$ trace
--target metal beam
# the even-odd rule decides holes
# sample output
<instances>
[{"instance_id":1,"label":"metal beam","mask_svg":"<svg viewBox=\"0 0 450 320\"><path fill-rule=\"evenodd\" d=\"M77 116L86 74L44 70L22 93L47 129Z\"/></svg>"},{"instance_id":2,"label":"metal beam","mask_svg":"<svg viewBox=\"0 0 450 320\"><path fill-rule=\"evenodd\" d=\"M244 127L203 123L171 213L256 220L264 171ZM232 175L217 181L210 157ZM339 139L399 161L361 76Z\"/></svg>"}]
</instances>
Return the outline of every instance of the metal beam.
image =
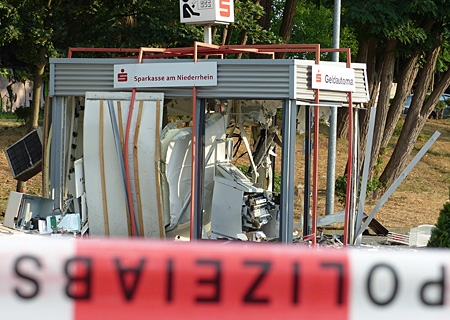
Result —
<instances>
[{"instance_id":1,"label":"metal beam","mask_svg":"<svg viewBox=\"0 0 450 320\"><path fill-rule=\"evenodd\" d=\"M404 179L406 178L409 173L420 160L423 156L434 143L440 135L440 132L436 131L433 135L422 148L419 152L402 172L399 176L388 189L374 208L370 214L367 218L363 226L359 229L358 236L366 229L378 211Z\"/></svg>"},{"instance_id":2,"label":"metal beam","mask_svg":"<svg viewBox=\"0 0 450 320\"><path fill-rule=\"evenodd\" d=\"M51 197L54 201L54 210L63 210L62 200L64 187L65 165L66 153L65 155L66 145L66 107L67 99L62 97L54 97L52 105L52 127L51 150L50 177L50 183Z\"/></svg>"},{"instance_id":3,"label":"metal beam","mask_svg":"<svg viewBox=\"0 0 450 320\"><path fill-rule=\"evenodd\" d=\"M296 131L296 100L283 100L283 107L282 130L282 176L281 183L280 206L280 241L285 244L293 242L293 228L294 206L294 175L295 153Z\"/></svg>"},{"instance_id":4,"label":"metal beam","mask_svg":"<svg viewBox=\"0 0 450 320\"><path fill-rule=\"evenodd\" d=\"M372 147L373 139L373 135L375 124L376 108L372 107L370 110L369 123L365 155L364 165L363 169L361 186L359 208L358 206L357 217L355 227L355 236L359 233L363 218L364 214L364 206L366 198L368 180L368 176L370 167L370 159ZM361 239L354 238L356 242L361 241Z\"/></svg>"},{"instance_id":5,"label":"metal beam","mask_svg":"<svg viewBox=\"0 0 450 320\"><path fill-rule=\"evenodd\" d=\"M191 231L191 240L202 239L203 202L204 170L205 125L205 106L206 102L205 99L196 99L196 109L192 111L195 112L192 129L192 155L193 159L192 172L192 183L191 208L192 212L191 219L194 219L191 223L192 230Z\"/></svg>"},{"instance_id":6,"label":"metal beam","mask_svg":"<svg viewBox=\"0 0 450 320\"><path fill-rule=\"evenodd\" d=\"M305 105L305 133L304 152L305 156L304 167L304 187L303 224L303 237L310 235L309 215L311 202L310 196L311 182L310 184L311 170L311 133L311 108L309 105Z\"/></svg>"}]
</instances>

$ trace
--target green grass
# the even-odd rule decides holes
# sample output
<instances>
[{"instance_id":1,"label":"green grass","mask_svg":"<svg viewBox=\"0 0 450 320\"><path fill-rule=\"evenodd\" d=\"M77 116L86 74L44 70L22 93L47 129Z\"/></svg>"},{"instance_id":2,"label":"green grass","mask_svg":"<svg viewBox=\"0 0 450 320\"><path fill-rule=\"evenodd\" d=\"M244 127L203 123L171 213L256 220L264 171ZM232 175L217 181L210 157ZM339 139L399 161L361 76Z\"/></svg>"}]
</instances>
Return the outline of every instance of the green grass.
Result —
<instances>
[{"instance_id":1,"label":"green grass","mask_svg":"<svg viewBox=\"0 0 450 320\"><path fill-rule=\"evenodd\" d=\"M0 112L0 120L12 120L19 121L19 120L16 114L15 113L7 112Z\"/></svg>"}]
</instances>

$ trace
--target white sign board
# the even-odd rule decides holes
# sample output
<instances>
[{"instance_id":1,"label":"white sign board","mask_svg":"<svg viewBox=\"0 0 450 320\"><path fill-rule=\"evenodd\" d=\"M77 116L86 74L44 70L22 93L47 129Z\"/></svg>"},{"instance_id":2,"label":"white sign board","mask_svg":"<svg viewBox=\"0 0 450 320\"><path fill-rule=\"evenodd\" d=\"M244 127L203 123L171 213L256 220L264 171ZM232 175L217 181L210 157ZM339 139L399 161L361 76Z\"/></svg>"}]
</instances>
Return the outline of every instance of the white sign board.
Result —
<instances>
[{"instance_id":1,"label":"white sign board","mask_svg":"<svg viewBox=\"0 0 450 320\"><path fill-rule=\"evenodd\" d=\"M205 86L217 86L217 62L182 62L180 63L158 63L128 64L114 65L114 88L163 87L182 87Z\"/></svg>"},{"instance_id":2,"label":"white sign board","mask_svg":"<svg viewBox=\"0 0 450 320\"><path fill-rule=\"evenodd\" d=\"M350 68L333 67L320 65L312 65L312 83L311 85L313 89L319 89L336 91L353 92L355 91L355 74L354 69Z\"/></svg>"},{"instance_id":3,"label":"white sign board","mask_svg":"<svg viewBox=\"0 0 450 320\"><path fill-rule=\"evenodd\" d=\"M234 0L180 0L180 17L181 23L202 25L211 24L226 24L234 22Z\"/></svg>"}]
</instances>

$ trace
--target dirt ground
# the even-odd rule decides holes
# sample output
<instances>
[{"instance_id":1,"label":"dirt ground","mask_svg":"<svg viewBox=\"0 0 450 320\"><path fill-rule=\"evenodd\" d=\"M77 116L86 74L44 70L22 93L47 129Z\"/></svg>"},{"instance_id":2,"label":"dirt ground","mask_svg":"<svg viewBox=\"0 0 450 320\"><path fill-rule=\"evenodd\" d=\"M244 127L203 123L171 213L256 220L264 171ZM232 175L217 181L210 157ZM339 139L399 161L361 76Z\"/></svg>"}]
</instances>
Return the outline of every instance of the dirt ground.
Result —
<instances>
[{"instance_id":1,"label":"dirt ground","mask_svg":"<svg viewBox=\"0 0 450 320\"><path fill-rule=\"evenodd\" d=\"M424 224L435 224L444 203L450 199L450 120L429 120L416 143L413 153L410 157L410 161L418 153L420 149L437 130L442 134L428 152L414 168L376 214L375 218L388 229L408 229ZM320 144L319 155L319 166L318 215L324 215L325 211L328 133L326 128L321 128ZM337 140L336 177L342 176L345 172L347 160L348 145L347 140ZM303 183L303 157L297 150L296 171L296 183ZM393 137L383 157L382 166L386 165L395 145L397 137ZM377 204L379 199L367 198L364 213L369 214ZM335 202L335 212L344 209L336 197ZM297 136L297 146L300 151L301 137Z\"/></svg>"},{"instance_id":2,"label":"dirt ground","mask_svg":"<svg viewBox=\"0 0 450 320\"><path fill-rule=\"evenodd\" d=\"M440 211L444 203L449 200L450 186L450 120L429 120L415 146L414 156L436 130L441 132L441 136L384 205L374 217L388 229L404 228L408 229L423 224L435 224ZM5 149L26 134L26 127L16 122L0 121L0 212L4 214L10 192L16 190L16 182L13 178L5 154ZM319 159L319 185L318 214L323 215L325 211L327 147L327 127L321 128ZM336 177L344 174L347 157L347 140L338 140L337 147ZM297 134L297 140L295 186L304 183L303 172L304 157L301 150L302 137ZM27 182L27 193L41 196L41 175L39 174ZM296 218L303 211L301 193L296 193L295 208ZM364 210L368 214L377 203L377 199L368 199ZM395 141L394 137L384 157L384 165L386 164L388 155L392 152ZM336 199L335 211L339 211L343 208ZM279 172L279 162L277 166Z\"/></svg>"}]
</instances>

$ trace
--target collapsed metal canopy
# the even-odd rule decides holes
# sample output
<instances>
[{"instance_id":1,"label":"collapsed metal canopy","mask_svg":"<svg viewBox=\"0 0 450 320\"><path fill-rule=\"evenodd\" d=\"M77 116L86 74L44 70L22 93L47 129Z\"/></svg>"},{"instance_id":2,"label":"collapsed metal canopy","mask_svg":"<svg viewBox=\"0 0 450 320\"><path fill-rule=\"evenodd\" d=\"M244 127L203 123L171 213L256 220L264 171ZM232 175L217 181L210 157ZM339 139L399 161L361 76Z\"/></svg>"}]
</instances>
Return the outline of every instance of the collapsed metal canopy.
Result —
<instances>
[{"instance_id":1,"label":"collapsed metal canopy","mask_svg":"<svg viewBox=\"0 0 450 320\"><path fill-rule=\"evenodd\" d=\"M71 58L71 50L68 58L50 59L50 96L54 97L52 118L56 135L52 141L52 172L51 185L54 189L56 202L61 202L58 186L63 187L64 183L61 173L64 166L64 149L65 133L64 114L66 97L84 96L87 91L107 92L124 91L114 87L114 65L131 64L171 63L212 61L212 59L198 60L197 56L218 56L222 58L224 54L251 53L275 56L274 52L314 52L317 60L280 59L214 59L217 64L217 86L203 87L186 87L140 88L139 91L164 93L165 98L193 97L192 113L193 117L192 164L193 162L191 218L196 212L195 223L195 230L201 225L201 220L197 219L202 210L201 203L201 182L195 178L203 169L202 132L204 125L205 98L232 99L283 100L283 115L282 178L280 208L280 240L285 243L292 242L293 220L293 190L296 114L297 104L302 103L316 105L323 104L351 106L368 102L369 96L365 64L350 64L350 49L323 49L318 45L267 45L245 46L214 46L196 42L192 48L166 49L162 48L118 49L81 49L77 51L108 52L138 52L139 56L125 59L85 58ZM352 68L355 72L355 92L320 90L312 88L312 68L319 63L336 68ZM347 54L348 63L328 62L320 61L321 52L343 52ZM318 148L314 148L313 235L317 201L317 182ZM352 130L353 108L349 108L349 161L352 161ZM314 144L318 146L318 108L314 108ZM194 59L153 59L156 58L170 58L190 55ZM150 59L142 56L145 51L153 54ZM350 205L346 203L346 220L349 215ZM352 171L350 162L348 172ZM200 228L196 233L201 236ZM350 180L347 187L349 193Z\"/></svg>"}]
</instances>

